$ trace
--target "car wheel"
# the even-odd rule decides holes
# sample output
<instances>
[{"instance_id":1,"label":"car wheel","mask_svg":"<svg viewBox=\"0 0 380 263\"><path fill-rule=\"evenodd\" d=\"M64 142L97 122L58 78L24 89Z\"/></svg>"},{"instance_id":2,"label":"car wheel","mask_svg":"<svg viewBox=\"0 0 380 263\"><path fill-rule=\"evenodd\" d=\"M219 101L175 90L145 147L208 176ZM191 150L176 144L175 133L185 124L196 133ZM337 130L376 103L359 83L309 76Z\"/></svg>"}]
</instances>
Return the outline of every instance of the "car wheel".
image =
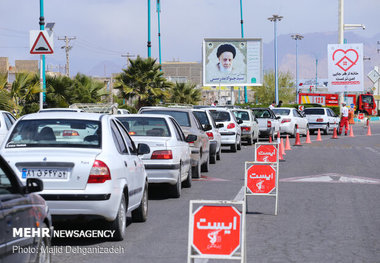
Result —
<instances>
[{"instance_id":1,"label":"car wheel","mask_svg":"<svg viewBox=\"0 0 380 263\"><path fill-rule=\"evenodd\" d=\"M114 221L110 222L110 228L115 231L113 236L114 240L118 241L122 241L125 238L126 234L126 203L124 195L122 195L122 196L117 215Z\"/></svg>"},{"instance_id":2,"label":"car wheel","mask_svg":"<svg viewBox=\"0 0 380 263\"><path fill-rule=\"evenodd\" d=\"M231 152L237 152L237 144L235 141L235 144L231 145L230 148Z\"/></svg>"},{"instance_id":3,"label":"car wheel","mask_svg":"<svg viewBox=\"0 0 380 263\"><path fill-rule=\"evenodd\" d=\"M210 156L210 162L208 163L213 164L217 163L216 162L217 157L216 159L216 153L214 153L214 154Z\"/></svg>"},{"instance_id":4,"label":"car wheel","mask_svg":"<svg viewBox=\"0 0 380 263\"><path fill-rule=\"evenodd\" d=\"M179 170L179 173L176 184L174 185L170 185L170 196L173 198L179 198L181 194L181 188L182 184L181 181L181 167Z\"/></svg>"},{"instance_id":5,"label":"car wheel","mask_svg":"<svg viewBox=\"0 0 380 263\"><path fill-rule=\"evenodd\" d=\"M329 124L327 124L327 125L323 132L324 132L324 135L327 135L329 130Z\"/></svg>"},{"instance_id":6,"label":"car wheel","mask_svg":"<svg viewBox=\"0 0 380 263\"><path fill-rule=\"evenodd\" d=\"M195 178L201 178L201 169L200 160L199 160L197 165L192 167L192 177Z\"/></svg>"},{"instance_id":7,"label":"car wheel","mask_svg":"<svg viewBox=\"0 0 380 263\"><path fill-rule=\"evenodd\" d=\"M190 188L192 184L192 169L191 164L189 167L188 174L186 179L183 183L183 187L188 188Z\"/></svg>"},{"instance_id":8,"label":"car wheel","mask_svg":"<svg viewBox=\"0 0 380 263\"><path fill-rule=\"evenodd\" d=\"M140 204L138 208L132 211L132 220L135 222L144 222L147 220L148 208L148 184L146 181L145 185L144 190Z\"/></svg>"},{"instance_id":9,"label":"car wheel","mask_svg":"<svg viewBox=\"0 0 380 263\"><path fill-rule=\"evenodd\" d=\"M208 172L209 170L209 154L206 161L206 162L202 164L201 169L202 172Z\"/></svg>"},{"instance_id":10,"label":"car wheel","mask_svg":"<svg viewBox=\"0 0 380 263\"><path fill-rule=\"evenodd\" d=\"M216 155L216 160L220 160L221 158L221 145L218 152Z\"/></svg>"},{"instance_id":11,"label":"car wheel","mask_svg":"<svg viewBox=\"0 0 380 263\"><path fill-rule=\"evenodd\" d=\"M241 137L237 146L237 150L241 150Z\"/></svg>"},{"instance_id":12,"label":"car wheel","mask_svg":"<svg viewBox=\"0 0 380 263\"><path fill-rule=\"evenodd\" d=\"M42 237L38 244L37 257L36 262L41 263L50 263L51 261L51 253L49 253L49 249L51 241L49 237ZM41 224L41 228L47 228L47 224L43 223Z\"/></svg>"}]
</instances>

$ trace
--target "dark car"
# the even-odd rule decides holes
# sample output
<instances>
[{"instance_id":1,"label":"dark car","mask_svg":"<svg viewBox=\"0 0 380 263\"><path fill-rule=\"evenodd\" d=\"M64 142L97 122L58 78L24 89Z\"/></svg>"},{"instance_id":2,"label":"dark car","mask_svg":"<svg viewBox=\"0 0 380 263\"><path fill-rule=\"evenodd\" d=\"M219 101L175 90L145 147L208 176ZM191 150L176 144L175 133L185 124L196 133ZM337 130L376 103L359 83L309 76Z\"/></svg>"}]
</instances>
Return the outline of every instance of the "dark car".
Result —
<instances>
[{"instance_id":1,"label":"dark car","mask_svg":"<svg viewBox=\"0 0 380 263\"><path fill-rule=\"evenodd\" d=\"M1 155L0 157L0 262L15 262L19 263L28 262L51 262L51 255L47 249L50 245L52 233L51 215L43 198L32 192L38 192L43 190L43 182L35 178L28 179L24 187L16 175Z\"/></svg>"}]
</instances>

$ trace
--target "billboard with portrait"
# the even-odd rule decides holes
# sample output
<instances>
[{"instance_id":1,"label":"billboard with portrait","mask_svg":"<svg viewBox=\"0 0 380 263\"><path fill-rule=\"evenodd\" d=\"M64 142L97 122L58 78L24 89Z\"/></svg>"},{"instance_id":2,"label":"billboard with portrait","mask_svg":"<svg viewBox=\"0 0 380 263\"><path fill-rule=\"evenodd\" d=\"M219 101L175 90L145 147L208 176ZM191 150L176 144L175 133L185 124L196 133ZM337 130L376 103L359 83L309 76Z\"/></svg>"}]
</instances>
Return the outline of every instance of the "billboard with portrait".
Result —
<instances>
[{"instance_id":1,"label":"billboard with portrait","mask_svg":"<svg viewBox=\"0 0 380 263\"><path fill-rule=\"evenodd\" d=\"M203 44L203 86L262 86L262 39L204 39Z\"/></svg>"}]
</instances>

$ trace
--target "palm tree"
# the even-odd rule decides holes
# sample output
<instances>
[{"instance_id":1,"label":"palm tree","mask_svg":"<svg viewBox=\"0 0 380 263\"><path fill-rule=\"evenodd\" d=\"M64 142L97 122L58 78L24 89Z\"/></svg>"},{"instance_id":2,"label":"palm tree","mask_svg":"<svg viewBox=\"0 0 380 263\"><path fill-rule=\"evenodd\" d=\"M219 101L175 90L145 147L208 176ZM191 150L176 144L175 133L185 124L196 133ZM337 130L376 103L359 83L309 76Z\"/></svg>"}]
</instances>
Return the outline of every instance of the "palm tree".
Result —
<instances>
[{"instance_id":1,"label":"palm tree","mask_svg":"<svg viewBox=\"0 0 380 263\"><path fill-rule=\"evenodd\" d=\"M165 100L168 95L166 91L170 88L173 84L165 79L163 76L163 72L160 72L161 66L155 63L157 61L151 58L143 59L138 56L135 61L130 59L130 67L127 69L123 69L123 71L116 79L116 83L114 88L120 90L120 97L126 99L133 99L137 97L137 102L136 109L148 105L154 105L161 101Z\"/></svg>"},{"instance_id":2,"label":"palm tree","mask_svg":"<svg viewBox=\"0 0 380 263\"><path fill-rule=\"evenodd\" d=\"M47 76L46 81L47 88L46 101L48 105L48 107L68 107L70 104L71 98L73 97L73 93L71 91L73 83L73 80L66 76L58 76L50 77L52 76Z\"/></svg>"},{"instance_id":3,"label":"palm tree","mask_svg":"<svg viewBox=\"0 0 380 263\"><path fill-rule=\"evenodd\" d=\"M17 105L24 104L29 102L34 99L35 99L35 95L40 92L41 92L41 89L39 83L39 78L37 74L33 73L22 72L20 73L16 73L15 79L12 84L10 93L11 97Z\"/></svg>"},{"instance_id":4,"label":"palm tree","mask_svg":"<svg viewBox=\"0 0 380 263\"><path fill-rule=\"evenodd\" d=\"M195 84L187 83L176 83L174 87L170 90L171 97L170 98L170 102L176 103L193 104L198 104L198 103L201 99L201 90L197 89Z\"/></svg>"},{"instance_id":5,"label":"palm tree","mask_svg":"<svg viewBox=\"0 0 380 263\"><path fill-rule=\"evenodd\" d=\"M1 90L5 89L8 83L7 80L7 75L6 73L4 74L0 74L0 90Z\"/></svg>"},{"instance_id":6,"label":"palm tree","mask_svg":"<svg viewBox=\"0 0 380 263\"><path fill-rule=\"evenodd\" d=\"M99 81L95 81L95 80L85 75L79 73L74 77L74 82L70 91L73 95L72 100L71 98L70 104L77 103L96 103L100 102L103 96L106 96L110 94L104 89L104 83Z\"/></svg>"}]
</instances>

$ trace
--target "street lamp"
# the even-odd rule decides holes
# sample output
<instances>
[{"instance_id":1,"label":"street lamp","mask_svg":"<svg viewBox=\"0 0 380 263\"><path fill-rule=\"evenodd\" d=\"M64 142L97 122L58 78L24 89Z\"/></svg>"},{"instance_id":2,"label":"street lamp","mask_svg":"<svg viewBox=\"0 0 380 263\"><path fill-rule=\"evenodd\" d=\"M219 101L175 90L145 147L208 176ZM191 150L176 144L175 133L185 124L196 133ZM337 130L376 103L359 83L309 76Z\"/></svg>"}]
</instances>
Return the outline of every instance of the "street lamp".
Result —
<instances>
[{"instance_id":1,"label":"street lamp","mask_svg":"<svg viewBox=\"0 0 380 263\"><path fill-rule=\"evenodd\" d=\"M298 75L298 40L302 40L304 37L302 35L298 34L293 34L295 35L291 35L291 38L295 40L296 40L296 100L295 100L297 104L298 98L298 89L299 85L298 80L299 82Z\"/></svg>"},{"instance_id":2,"label":"street lamp","mask_svg":"<svg viewBox=\"0 0 380 263\"><path fill-rule=\"evenodd\" d=\"M275 101L277 105L279 103L278 92L278 71L277 46L277 21L281 21L281 20L283 17L284 16L274 15L273 16L268 18L269 21L274 22L274 43L275 61Z\"/></svg>"},{"instance_id":3,"label":"street lamp","mask_svg":"<svg viewBox=\"0 0 380 263\"><path fill-rule=\"evenodd\" d=\"M243 15L242 0L240 0L240 13L241 21L240 19L241 27L241 37L244 38L244 34L243 19ZM247 103L248 103L247 87L245 85L244 87L244 102ZM239 104L240 102L240 86L239 88Z\"/></svg>"},{"instance_id":4,"label":"street lamp","mask_svg":"<svg viewBox=\"0 0 380 263\"><path fill-rule=\"evenodd\" d=\"M160 25L160 11L161 13L160 6L160 0L157 0L157 6L156 10L158 15L158 33L159 49L159 62L161 66L161 42Z\"/></svg>"},{"instance_id":5,"label":"street lamp","mask_svg":"<svg viewBox=\"0 0 380 263\"><path fill-rule=\"evenodd\" d=\"M152 57L151 56L151 34L150 30L151 32L150 26L151 22L150 11L150 0L147 0L148 4L148 39L147 43L148 53L148 58Z\"/></svg>"}]
</instances>

